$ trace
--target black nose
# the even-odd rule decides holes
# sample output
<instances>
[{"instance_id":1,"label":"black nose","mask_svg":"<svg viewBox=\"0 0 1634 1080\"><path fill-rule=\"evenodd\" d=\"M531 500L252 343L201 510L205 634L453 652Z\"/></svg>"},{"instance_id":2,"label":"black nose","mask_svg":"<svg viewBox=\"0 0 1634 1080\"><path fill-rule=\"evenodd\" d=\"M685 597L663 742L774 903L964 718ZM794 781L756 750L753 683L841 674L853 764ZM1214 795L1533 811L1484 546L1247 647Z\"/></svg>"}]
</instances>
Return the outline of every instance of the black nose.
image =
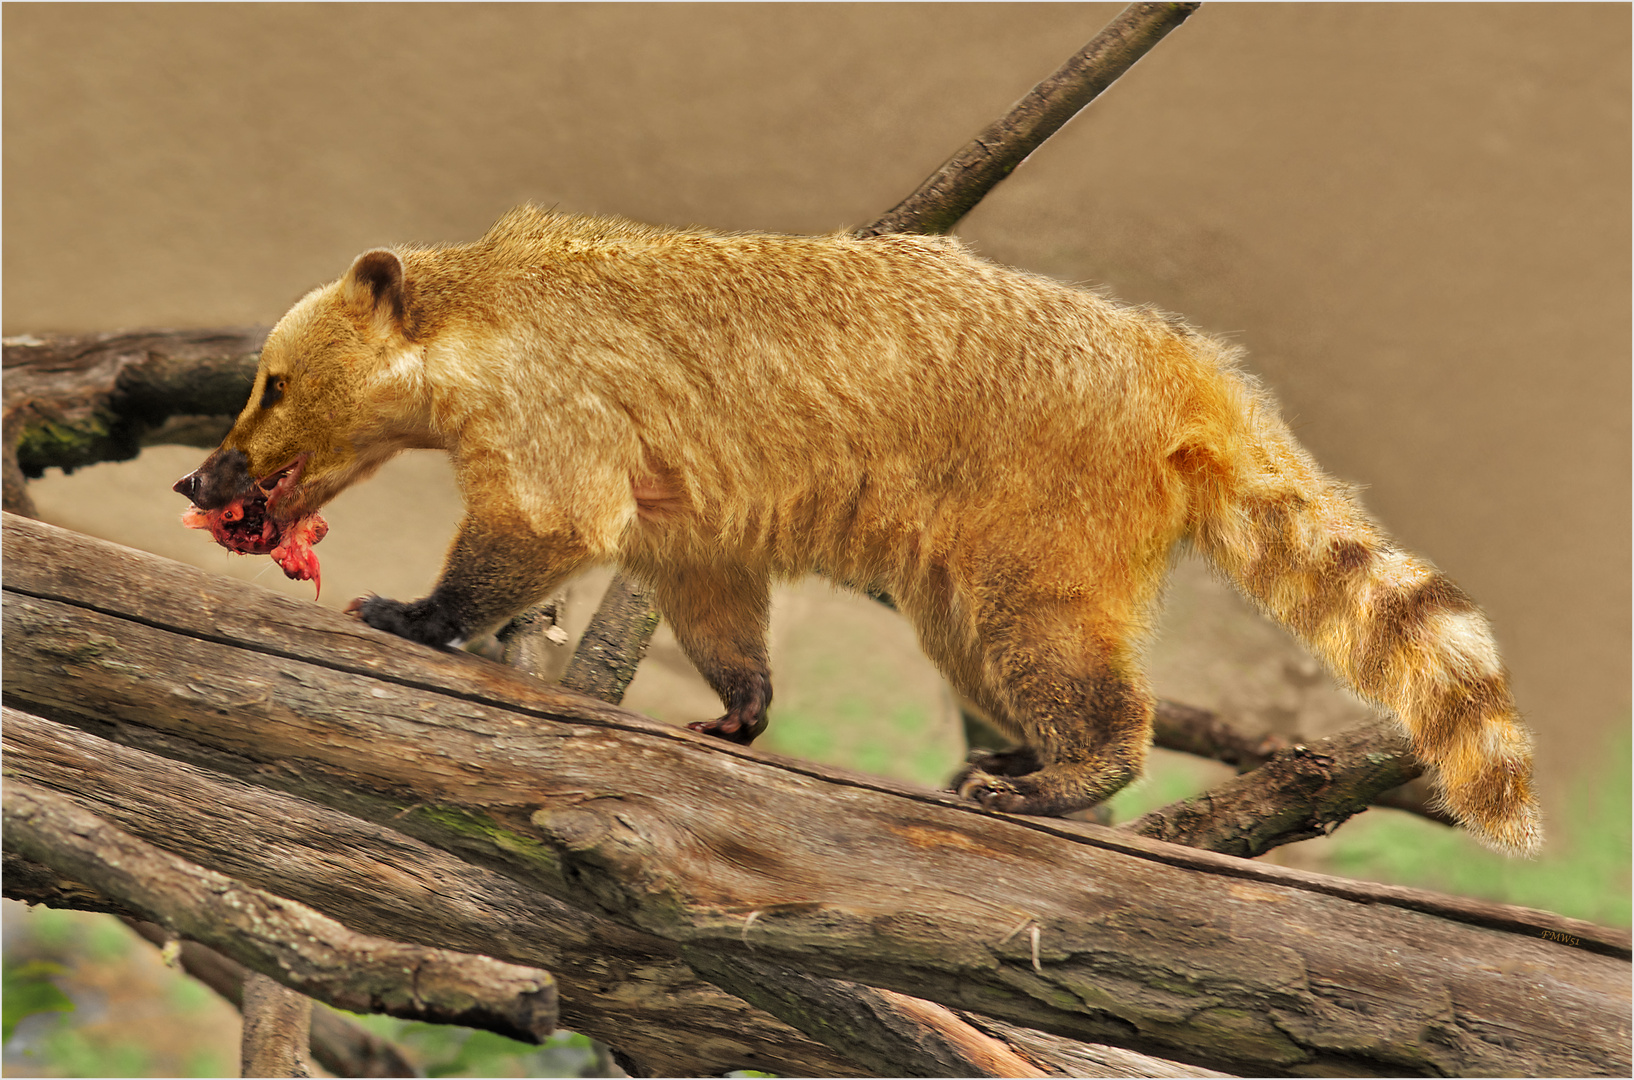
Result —
<instances>
[{"instance_id":1,"label":"black nose","mask_svg":"<svg viewBox=\"0 0 1634 1080\"><path fill-rule=\"evenodd\" d=\"M201 484L199 473L195 471L178 480L173 486L174 491L183 495L196 502Z\"/></svg>"}]
</instances>

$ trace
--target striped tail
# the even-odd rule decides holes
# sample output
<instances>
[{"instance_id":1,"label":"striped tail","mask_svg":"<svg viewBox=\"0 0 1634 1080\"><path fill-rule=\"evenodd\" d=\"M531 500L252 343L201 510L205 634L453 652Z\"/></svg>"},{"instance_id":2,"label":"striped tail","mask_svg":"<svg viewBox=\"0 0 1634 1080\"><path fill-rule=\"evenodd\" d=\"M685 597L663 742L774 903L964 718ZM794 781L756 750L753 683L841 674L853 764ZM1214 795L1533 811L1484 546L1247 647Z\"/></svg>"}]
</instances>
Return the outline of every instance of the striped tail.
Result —
<instances>
[{"instance_id":1,"label":"striped tail","mask_svg":"<svg viewBox=\"0 0 1634 1080\"><path fill-rule=\"evenodd\" d=\"M1531 787L1532 739L1518 716L1489 623L1471 599L1432 565L1400 549L1370 520L1349 489L1323 474L1277 416L1274 404L1238 382L1226 394L1248 398L1235 416L1182 454L1194 492L1192 542L1268 615L1287 627L1360 697L1391 710L1408 731L1417 757L1433 770L1444 806L1487 846L1511 854L1535 855L1542 842L1541 814Z\"/></svg>"}]
</instances>

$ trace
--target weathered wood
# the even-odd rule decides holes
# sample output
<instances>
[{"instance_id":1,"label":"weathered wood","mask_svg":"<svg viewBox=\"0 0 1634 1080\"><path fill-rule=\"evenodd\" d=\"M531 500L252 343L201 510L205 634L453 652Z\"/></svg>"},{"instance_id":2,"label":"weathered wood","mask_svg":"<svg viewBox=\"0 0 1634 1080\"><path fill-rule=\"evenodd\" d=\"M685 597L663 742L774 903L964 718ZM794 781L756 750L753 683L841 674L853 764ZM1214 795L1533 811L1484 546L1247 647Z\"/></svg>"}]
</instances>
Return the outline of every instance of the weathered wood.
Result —
<instances>
[{"instance_id":1,"label":"weathered wood","mask_svg":"<svg viewBox=\"0 0 1634 1080\"><path fill-rule=\"evenodd\" d=\"M742 1067L802 1075L861 1075L846 1059L695 976L673 945L531 892L510 879L378 825L278 792L227 779L202 769L6 707L3 725L6 775L65 792L96 813L159 846L243 882L321 909L354 928L406 941L485 953L554 972L560 985L563 1022L575 1030L615 1043L662 1075L710 1075ZM31 883L8 873L6 895L35 902L52 902L53 896L20 892Z\"/></svg>"},{"instance_id":2,"label":"weathered wood","mask_svg":"<svg viewBox=\"0 0 1634 1080\"><path fill-rule=\"evenodd\" d=\"M1408 743L1393 724L1373 727L1377 746L1363 746L1351 735L1343 748L1350 753L1344 770L1353 800L1326 799L1328 814L1343 811L1349 817L1355 800L1405 776L1407 782L1378 791L1365 801L1372 805L1402 810L1453 827L1458 822L1439 805L1419 762L1403 753ZM1306 741L1273 734L1249 737L1212 711L1162 699L1156 705L1153 727L1153 745L1220 761L1245 774ZM1230 828L1212 830L1196 828L1200 818L1214 813L1214 804L1197 799L1181 801L1155 812L1143 833L1182 843L1245 855L1251 846ZM1344 818L1329 815L1320 825L1328 832ZM1171 836L1151 827L1160 821L1177 826ZM1311 749L1326 756L1332 744L1312 745ZM1325 808L1311 805L1312 818L1320 815ZM1189 822L1183 836L1177 824L1182 818ZM1279 784L1268 784L1262 795L1270 795Z\"/></svg>"},{"instance_id":3,"label":"weathered wood","mask_svg":"<svg viewBox=\"0 0 1634 1080\"><path fill-rule=\"evenodd\" d=\"M559 681L570 658L566 646L570 636L561 624L565 614L566 595L564 590L544 603L528 609L508 621L495 635L500 647L500 661L546 683Z\"/></svg>"},{"instance_id":4,"label":"weathered wood","mask_svg":"<svg viewBox=\"0 0 1634 1080\"><path fill-rule=\"evenodd\" d=\"M846 981L818 977L749 956L724 954L704 948L684 951L694 969L745 1000L800 1026L807 1033L866 1065L874 1075L1017 1077L1051 1075L1040 1063L1016 1052L1012 1047L971 1026L951 1009L915 998ZM1168 1072L1175 1065L1164 1061L1156 1071Z\"/></svg>"},{"instance_id":5,"label":"weathered wood","mask_svg":"<svg viewBox=\"0 0 1634 1080\"><path fill-rule=\"evenodd\" d=\"M978 1029L1003 1040L1020 1052L1038 1060L1048 1060L1063 1075L1077 1077L1222 1077L1230 1074L1153 1058L1116 1047L1070 1041L1031 1029L1021 1028L964 1011L961 1016Z\"/></svg>"},{"instance_id":6,"label":"weathered wood","mask_svg":"<svg viewBox=\"0 0 1634 1080\"><path fill-rule=\"evenodd\" d=\"M1280 749L1261 767L1197 796L1158 809L1120 827L1141 835L1245 857L1253 857L1282 844L1326 834L1345 820L1367 808L1374 798L1419 776L1423 770L1397 726L1383 723Z\"/></svg>"},{"instance_id":7,"label":"weathered wood","mask_svg":"<svg viewBox=\"0 0 1634 1080\"><path fill-rule=\"evenodd\" d=\"M813 1044L775 1018L698 978L672 945L531 893L513 882L397 833L281 793L222 780L208 772L9 708L3 709L8 776L73 791L96 812L187 858L214 865L234 878L309 904L322 904L346 924L405 940L485 951L556 972L561 986L564 1024L613 1043L654 1075L709 1075L745 1066L786 1075L862 1075L848 1048ZM8 852L5 894L17 899L96 910L128 911L76 884L39 865L32 874L12 874L13 864L29 865ZM1113 1051L1065 1043L1034 1032L1026 1035L1035 1061L1055 1074L1100 1075L1080 1059ZM1151 1058L1150 1072L1170 1073L1183 1067ZM883 1075L906 1075L905 1057Z\"/></svg>"},{"instance_id":8,"label":"weathered wood","mask_svg":"<svg viewBox=\"0 0 1634 1080\"><path fill-rule=\"evenodd\" d=\"M615 574L589 624L584 631L560 681L563 687L616 705L621 702L660 620L650 592L624 573Z\"/></svg>"},{"instance_id":9,"label":"weathered wood","mask_svg":"<svg viewBox=\"0 0 1634 1080\"><path fill-rule=\"evenodd\" d=\"M3 450L4 509L33 516L24 477L38 477L48 465L69 469L105 460L134 458L142 446L159 441L214 446L246 401L266 328L216 330L119 332L84 335L18 336L3 340L3 381L0 385L0 446Z\"/></svg>"},{"instance_id":10,"label":"weathered wood","mask_svg":"<svg viewBox=\"0 0 1634 1080\"><path fill-rule=\"evenodd\" d=\"M679 741L713 754L772 762L806 776L953 807L983 817L975 807L950 795L742 748L721 740L698 737L631 712L533 680L469 654L415 646L307 602L286 597L149 554L20 517L3 514L8 567L3 588L18 595L61 601L86 612L99 612L260 654L315 664L332 671L374 677L408 688L423 688L537 717ZM1476 924L1524 931L1561 923L1592 946L1627 959L1630 951L1629 931L1600 928L1546 913L1431 892L1310 874L1053 819L993 816L1125 853L1137 853L1175 865L1259 880L1300 883L1302 887L1365 903L1386 902Z\"/></svg>"},{"instance_id":11,"label":"weathered wood","mask_svg":"<svg viewBox=\"0 0 1634 1080\"><path fill-rule=\"evenodd\" d=\"M949 797L774 757L676 730L551 688L476 658L421 649L315 607L35 523L6 518L6 680L7 702L122 741L206 766L229 780L326 804L496 870L555 901L687 949L751 956L815 974L854 979L1031 1027L1232 1071L1623 1073L1627 1068L1627 978L1626 937L1555 916L1288 871L1068 822L987 814Z\"/></svg>"}]
</instances>

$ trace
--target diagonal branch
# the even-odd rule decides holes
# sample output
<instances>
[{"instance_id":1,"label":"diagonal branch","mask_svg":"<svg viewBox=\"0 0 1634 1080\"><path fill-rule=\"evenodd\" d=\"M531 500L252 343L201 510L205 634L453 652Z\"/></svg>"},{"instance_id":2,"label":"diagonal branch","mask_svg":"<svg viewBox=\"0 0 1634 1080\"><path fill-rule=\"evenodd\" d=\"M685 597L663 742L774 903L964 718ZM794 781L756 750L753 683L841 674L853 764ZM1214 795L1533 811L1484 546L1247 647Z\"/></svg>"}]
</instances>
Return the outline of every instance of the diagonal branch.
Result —
<instances>
[{"instance_id":1,"label":"diagonal branch","mask_svg":"<svg viewBox=\"0 0 1634 1080\"><path fill-rule=\"evenodd\" d=\"M1088 104L1201 5L1197 3L1137 3L1129 6L1055 73L1034 88L921 184L918 189L879 219L857 230L859 236L872 236L895 232L937 234L949 232L967 213L1032 152Z\"/></svg>"}]
</instances>

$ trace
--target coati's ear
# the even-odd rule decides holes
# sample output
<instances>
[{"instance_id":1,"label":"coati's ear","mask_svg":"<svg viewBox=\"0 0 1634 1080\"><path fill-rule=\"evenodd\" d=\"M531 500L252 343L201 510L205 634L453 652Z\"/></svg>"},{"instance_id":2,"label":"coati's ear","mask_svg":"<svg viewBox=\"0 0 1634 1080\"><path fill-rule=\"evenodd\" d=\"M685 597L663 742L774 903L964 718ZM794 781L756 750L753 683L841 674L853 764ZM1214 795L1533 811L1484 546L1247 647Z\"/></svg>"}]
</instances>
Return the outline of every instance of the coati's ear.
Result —
<instances>
[{"instance_id":1,"label":"coati's ear","mask_svg":"<svg viewBox=\"0 0 1634 1080\"><path fill-rule=\"evenodd\" d=\"M398 255L386 249L374 249L357 257L341 283L342 294L348 306L361 315L372 316L377 330L383 334L395 334L406 337L405 314L404 266Z\"/></svg>"}]
</instances>

